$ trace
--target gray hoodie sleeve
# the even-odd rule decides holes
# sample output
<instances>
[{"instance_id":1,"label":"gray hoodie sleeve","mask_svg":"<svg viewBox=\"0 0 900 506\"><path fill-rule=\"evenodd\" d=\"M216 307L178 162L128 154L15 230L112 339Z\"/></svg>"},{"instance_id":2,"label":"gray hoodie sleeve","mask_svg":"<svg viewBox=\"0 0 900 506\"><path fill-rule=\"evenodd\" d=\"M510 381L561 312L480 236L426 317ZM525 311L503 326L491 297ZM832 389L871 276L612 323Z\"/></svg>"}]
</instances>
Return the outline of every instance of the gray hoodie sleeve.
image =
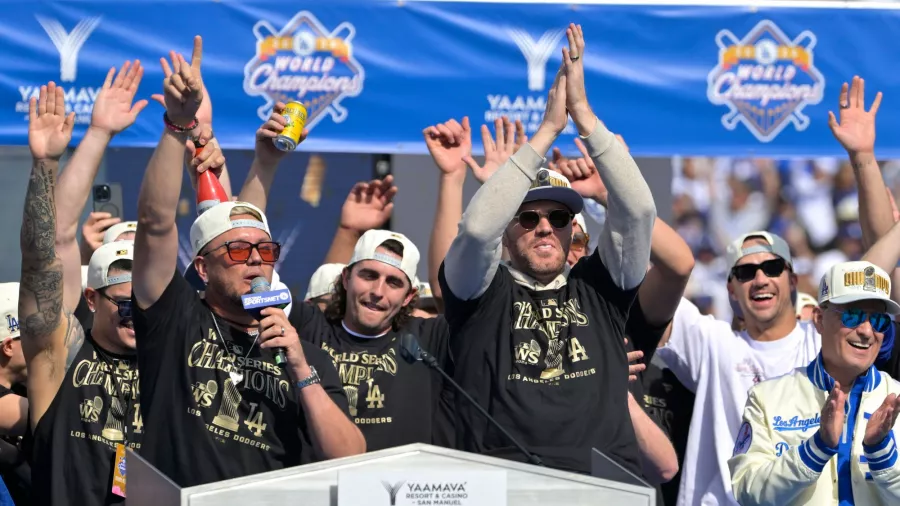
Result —
<instances>
[{"instance_id":1,"label":"gray hoodie sleeve","mask_svg":"<svg viewBox=\"0 0 900 506\"><path fill-rule=\"evenodd\" d=\"M620 289L629 290L639 285L644 278L650 259L650 246L652 231L656 217L656 207L649 188L634 160L612 133L598 120L595 130L588 136L582 138L589 154L597 168L600 176L608 190L607 219L598 243L599 255L611 277Z\"/></svg>"},{"instance_id":2,"label":"gray hoodie sleeve","mask_svg":"<svg viewBox=\"0 0 900 506\"><path fill-rule=\"evenodd\" d=\"M448 286L455 297L462 300L472 300L484 294L494 277L500 261L502 252L501 238L506 228L515 215L539 169L544 160L529 144L525 144L508 159L484 184L473 197L463 215L457 236L452 243L444 260L444 275Z\"/></svg>"}]
</instances>

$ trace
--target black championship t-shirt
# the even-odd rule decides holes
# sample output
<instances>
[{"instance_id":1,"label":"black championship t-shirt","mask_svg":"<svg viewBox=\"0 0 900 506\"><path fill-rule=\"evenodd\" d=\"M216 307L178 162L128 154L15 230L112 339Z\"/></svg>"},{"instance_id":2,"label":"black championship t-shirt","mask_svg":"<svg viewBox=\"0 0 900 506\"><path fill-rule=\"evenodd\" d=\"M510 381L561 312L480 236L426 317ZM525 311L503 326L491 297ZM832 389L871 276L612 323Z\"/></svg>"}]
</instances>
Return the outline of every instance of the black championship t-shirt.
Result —
<instances>
[{"instance_id":1,"label":"black championship t-shirt","mask_svg":"<svg viewBox=\"0 0 900 506\"><path fill-rule=\"evenodd\" d=\"M32 459L32 493L36 504L86 506L124 503L124 498L112 493L112 479L116 446L120 443L137 451L141 450L144 428L140 412L139 383L137 364L134 356L121 356L103 350L88 335L68 370L56 396L34 430L34 445Z\"/></svg>"},{"instance_id":2,"label":"black championship t-shirt","mask_svg":"<svg viewBox=\"0 0 900 506\"><path fill-rule=\"evenodd\" d=\"M440 278L451 335L451 350L455 368L455 379L512 434L529 450L539 456L548 467L590 474L592 447L602 451L635 474L640 475L639 457L636 440L627 405L628 373L624 340L626 318L638 288L624 291L615 285L598 254L594 253L578 262L571 270L566 285L556 290L532 291L516 282L508 269L500 265L486 293L470 302L457 299L448 287L442 265ZM459 449L522 461L526 461L508 440L474 409L457 396L455 405L457 442Z\"/></svg>"},{"instance_id":3,"label":"black championship t-shirt","mask_svg":"<svg viewBox=\"0 0 900 506\"><path fill-rule=\"evenodd\" d=\"M180 486L186 487L280 469L314 461L313 449L304 415L297 400L297 392L286 370L276 365L271 349L261 349L255 337L234 329L222 319L216 319L193 287L177 272L157 302L145 310L135 307L134 318L141 371L142 411L147 424L141 455ZM320 374L322 387L345 413L348 406L334 368L326 353L305 343L303 349L308 362Z\"/></svg>"},{"instance_id":4,"label":"black championship t-shirt","mask_svg":"<svg viewBox=\"0 0 900 506\"><path fill-rule=\"evenodd\" d=\"M400 335L410 331L418 340L420 347L434 356L442 366L446 364L449 329L444 318L425 319L412 317L399 332L391 331L384 336L373 338L357 337L347 331L340 321L329 322L318 308L308 304L299 304L292 309L291 320L303 340L314 343L330 355L336 367L348 401L350 415L367 439L367 452L419 442L451 447L454 443L450 413L452 392L444 392L441 376L420 362L410 364L400 355Z\"/></svg>"}]
</instances>

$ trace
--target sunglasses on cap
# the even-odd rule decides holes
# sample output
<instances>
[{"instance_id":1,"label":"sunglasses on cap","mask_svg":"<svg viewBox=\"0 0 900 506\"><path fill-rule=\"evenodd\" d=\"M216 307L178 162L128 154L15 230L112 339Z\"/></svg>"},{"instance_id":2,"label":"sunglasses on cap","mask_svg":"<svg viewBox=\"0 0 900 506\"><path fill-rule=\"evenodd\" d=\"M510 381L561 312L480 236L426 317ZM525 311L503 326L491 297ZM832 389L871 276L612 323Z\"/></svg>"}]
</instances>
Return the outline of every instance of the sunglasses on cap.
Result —
<instances>
[{"instance_id":1,"label":"sunglasses on cap","mask_svg":"<svg viewBox=\"0 0 900 506\"><path fill-rule=\"evenodd\" d=\"M746 282L754 279L758 270L762 270L765 275L770 278L775 278L779 276L785 271L787 264L783 258L776 258L757 264L746 264L734 266L731 271L731 276L741 282Z\"/></svg>"},{"instance_id":2,"label":"sunglasses on cap","mask_svg":"<svg viewBox=\"0 0 900 506\"><path fill-rule=\"evenodd\" d=\"M264 241L254 244L247 241L239 240L234 241L229 241L219 246L208 251L204 256L224 247L226 249L228 257L235 262L246 262L250 257L253 249L256 249L263 262L268 263L273 263L277 262L280 256L280 244L272 241Z\"/></svg>"},{"instance_id":3,"label":"sunglasses on cap","mask_svg":"<svg viewBox=\"0 0 900 506\"><path fill-rule=\"evenodd\" d=\"M546 217L553 228L560 229L565 228L572 220L574 216L570 211L561 209L555 209L546 214L533 210L523 211L514 217L518 222L520 226L526 230L532 230L536 228L542 218Z\"/></svg>"},{"instance_id":4,"label":"sunglasses on cap","mask_svg":"<svg viewBox=\"0 0 900 506\"><path fill-rule=\"evenodd\" d=\"M583 251L587 248L590 241L590 235L586 233L582 233L578 232L578 233L573 234L573 238L571 244L571 249L579 252Z\"/></svg>"},{"instance_id":5,"label":"sunglasses on cap","mask_svg":"<svg viewBox=\"0 0 900 506\"><path fill-rule=\"evenodd\" d=\"M112 303L117 306L117 312L118 316L122 319L128 319L132 318L132 308L133 308L131 299L125 299L117 300L112 298L106 294L99 290L100 295Z\"/></svg>"},{"instance_id":6,"label":"sunglasses on cap","mask_svg":"<svg viewBox=\"0 0 900 506\"><path fill-rule=\"evenodd\" d=\"M841 323L846 328L853 329L859 326L867 320L868 320L875 332L882 333L886 332L889 328L891 324L890 316L886 313L880 312L869 312L856 308L847 308L842 310L828 307L827 310L841 315Z\"/></svg>"}]
</instances>

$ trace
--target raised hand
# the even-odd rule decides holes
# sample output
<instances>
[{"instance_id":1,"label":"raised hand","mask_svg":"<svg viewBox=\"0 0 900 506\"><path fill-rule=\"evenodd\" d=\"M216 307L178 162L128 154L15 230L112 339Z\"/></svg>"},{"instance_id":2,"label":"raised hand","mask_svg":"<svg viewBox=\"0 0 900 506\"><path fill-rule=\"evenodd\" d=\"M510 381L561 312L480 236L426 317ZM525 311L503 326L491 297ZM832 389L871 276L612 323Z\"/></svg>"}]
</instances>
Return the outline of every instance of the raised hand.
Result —
<instances>
[{"instance_id":1,"label":"raised hand","mask_svg":"<svg viewBox=\"0 0 900 506\"><path fill-rule=\"evenodd\" d=\"M562 51L563 55L563 65L566 76L566 106L580 134L586 136L592 132L596 124L596 117L591 109L586 96L584 67L585 43L581 25L570 24L566 31L568 42L568 48L564 47Z\"/></svg>"},{"instance_id":2,"label":"raised hand","mask_svg":"<svg viewBox=\"0 0 900 506\"><path fill-rule=\"evenodd\" d=\"M28 136L29 146L34 160L48 159L59 160L64 153L72 137L75 121L75 112L66 114L64 91L53 82L49 82L46 86L41 86L38 100L32 97L29 104L29 117Z\"/></svg>"},{"instance_id":3,"label":"raised hand","mask_svg":"<svg viewBox=\"0 0 900 506\"><path fill-rule=\"evenodd\" d=\"M576 138L575 143L582 156L574 159L559 159L554 165L558 171L569 180L571 185L582 197L593 199L602 204L607 205L608 191L600 177L595 165L590 157L584 144L580 139ZM555 155L559 150L554 150Z\"/></svg>"},{"instance_id":4,"label":"raised hand","mask_svg":"<svg viewBox=\"0 0 900 506\"><path fill-rule=\"evenodd\" d=\"M470 154L464 157L464 162L471 170L476 179L482 184L514 153L517 148L515 144L516 138L513 124L506 115L501 118L495 119L494 126L496 141L491 137L488 125L482 125L481 132L485 155L484 165L480 166Z\"/></svg>"},{"instance_id":5,"label":"raised hand","mask_svg":"<svg viewBox=\"0 0 900 506\"><path fill-rule=\"evenodd\" d=\"M895 394L889 394L885 399L882 404L872 415L867 423L864 437L863 444L869 446L874 446L883 441L888 435L894 426L900 413L900 398Z\"/></svg>"},{"instance_id":6,"label":"raised hand","mask_svg":"<svg viewBox=\"0 0 900 506\"><path fill-rule=\"evenodd\" d=\"M566 95L567 79L565 71L564 63L559 69L556 75L554 82L549 91L543 119L541 124L552 130L557 135L565 129L568 121L568 113L566 107Z\"/></svg>"},{"instance_id":7,"label":"raised hand","mask_svg":"<svg viewBox=\"0 0 900 506\"><path fill-rule=\"evenodd\" d=\"M424 128L423 133L426 145L439 170L445 174L452 174L464 172L466 167L465 157L471 158L471 130L468 116L463 118L461 123L452 118L444 123Z\"/></svg>"},{"instance_id":8,"label":"raised hand","mask_svg":"<svg viewBox=\"0 0 900 506\"><path fill-rule=\"evenodd\" d=\"M193 186L196 190L197 177L202 173L208 170L212 171L217 177L221 177L222 170L225 164L225 158L221 148L214 136L210 125L199 125L200 133L196 139L201 145L201 149L197 149L194 144L194 140L187 140L186 145L190 157L189 166L189 171Z\"/></svg>"},{"instance_id":9,"label":"raised hand","mask_svg":"<svg viewBox=\"0 0 900 506\"><path fill-rule=\"evenodd\" d=\"M134 98L143 76L143 68L140 61L131 62L127 60L116 75L116 67L110 68L105 81L94 103L91 120L91 127L113 136L131 126L135 121L138 115L148 104L148 100L140 100L134 103Z\"/></svg>"},{"instance_id":10,"label":"raised hand","mask_svg":"<svg viewBox=\"0 0 900 506\"><path fill-rule=\"evenodd\" d=\"M834 387L830 393L821 411L821 421L818 432L825 445L833 449L838 446L844 428L846 395L841 390L839 382L835 381Z\"/></svg>"},{"instance_id":11,"label":"raised hand","mask_svg":"<svg viewBox=\"0 0 900 506\"><path fill-rule=\"evenodd\" d=\"M160 59L163 72L165 77L163 85L164 89L164 99L166 110L169 120L178 126L186 126L192 124L203 101L203 85L200 75L202 56L202 40L199 35L194 37L194 44L191 63L187 62L181 54L171 51L170 56L172 63L172 67L164 57Z\"/></svg>"},{"instance_id":12,"label":"raised hand","mask_svg":"<svg viewBox=\"0 0 900 506\"><path fill-rule=\"evenodd\" d=\"M515 129L514 151L516 151L523 145L528 142L528 138L526 133L525 128L521 120L518 119L514 121Z\"/></svg>"},{"instance_id":13,"label":"raised hand","mask_svg":"<svg viewBox=\"0 0 900 506\"><path fill-rule=\"evenodd\" d=\"M103 240L106 230L122 221L121 218L113 217L110 213L104 212L91 212L82 227L82 238L86 248L89 248L92 253L98 249L103 244Z\"/></svg>"},{"instance_id":14,"label":"raised hand","mask_svg":"<svg viewBox=\"0 0 900 506\"><path fill-rule=\"evenodd\" d=\"M851 156L860 153L870 154L874 153L875 133L875 120L882 98L882 92L877 93L869 111L865 111L864 92L865 81L861 78L855 75L852 80L852 85L848 88L848 83L843 83L839 97L839 121L835 116L833 112L829 111L829 126L834 136Z\"/></svg>"},{"instance_id":15,"label":"raised hand","mask_svg":"<svg viewBox=\"0 0 900 506\"><path fill-rule=\"evenodd\" d=\"M264 164L270 165L277 164L288 152L279 150L272 141L283 131L287 124L287 121L283 115L285 104L278 101L274 106L273 110L268 120L256 131L255 157ZM308 130L304 129L301 134L298 144L303 142L308 137Z\"/></svg>"},{"instance_id":16,"label":"raised hand","mask_svg":"<svg viewBox=\"0 0 900 506\"><path fill-rule=\"evenodd\" d=\"M627 353L627 361L629 365L629 382L633 382L638 380L638 374L646 370L646 365L640 362L644 355L641 350L635 350ZM627 345L629 339L625 338L625 344Z\"/></svg>"},{"instance_id":17,"label":"raised hand","mask_svg":"<svg viewBox=\"0 0 900 506\"><path fill-rule=\"evenodd\" d=\"M390 218L394 206L393 199L397 192L397 188L393 184L393 176L389 175L383 179L357 183L351 190L342 208L340 226L360 233L380 227Z\"/></svg>"}]
</instances>

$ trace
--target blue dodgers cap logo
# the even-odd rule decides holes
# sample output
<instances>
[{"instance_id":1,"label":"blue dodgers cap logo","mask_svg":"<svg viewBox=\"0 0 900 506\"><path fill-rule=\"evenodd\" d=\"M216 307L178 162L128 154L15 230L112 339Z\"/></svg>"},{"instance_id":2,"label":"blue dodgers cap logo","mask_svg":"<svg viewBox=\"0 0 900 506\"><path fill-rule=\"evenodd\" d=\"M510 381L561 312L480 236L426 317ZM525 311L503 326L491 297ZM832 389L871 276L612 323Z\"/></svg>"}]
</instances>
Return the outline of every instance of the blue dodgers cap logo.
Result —
<instances>
[{"instance_id":1,"label":"blue dodgers cap logo","mask_svg":"<svg viewBox=\"0 0 900 506\"><path fill-rule=\"evenodd\" d=\"M742 122L760 142L770 142L789 124L793 123L797 131L804 131L810 124L809 117L801 113L805 106L820 103L823 97L825 79L814 64L815 35L807 29L792 40L772 21L766 20L759 22L744 38L738 39L730 30L722 30L715 36L719 50L718 65L709 73L707 94L711 104L728 106L729 110L720 120L727 130L733 130Z\"/></svg>"},{"instance_id":2,"label":"blue dodgers cap logo","mask_svg":"<svg viewBox=\"0 0 900 506\"><path fill-rule=\"evenodd\" d=\"M801 418L797 416L787 419L780 416L775 416L772 421L772 429L779 432L792 431L797 431L806 432L807 430L819 427L821 420L820 415L816 413L816 416L811 418Z\"/></svg>"},{"instance_id":3,"label":"blue dodgers cap logo","mask_svg":"<svg viewBox=\"0 0 900 506\"><path fill-rule=\"evenodd\" d=\"M347 22L343 22L330 32L309 11L302 11L295 15L281 30L277 30L267 21L258 21L253 29L256 40L256 56L246 64L244 71L244 89L247 95L263 97L267 102L257 110L259 118L266 121L276 101L287 103L293 101L301 102L308 112L305 128L310 130L329 113L336 124L346 120L348 112L341 104L342 98L358 96L362 91L365 78L364 68L354 59L352 39L355 35L355 27Z\"/></svg>"},{"instance_id":4,"label":"blue dodgers cap logo","mask_svg":"<svg viewBox=\"0 0 900 506\"><path fill-rule=\"evenodd\" d=\"M285 306L291 302L291 297L289 289L276 290L260 293L255 293L247 294L242 296L242 302L244 310L262 309L268 307L281 306Z\"/></svg>"},{"instance_id":5,"label":"blue dodgers cap logo","mask_svg":"<svg viewBox=\"0 0 900 506\"><path fill-rule=\"evenodd\" d=\"M750 448L752 441L752 427L749 422L744 421L738 432L733 453L734 456L746 453Z\"/></svg>"}]
</instances>

